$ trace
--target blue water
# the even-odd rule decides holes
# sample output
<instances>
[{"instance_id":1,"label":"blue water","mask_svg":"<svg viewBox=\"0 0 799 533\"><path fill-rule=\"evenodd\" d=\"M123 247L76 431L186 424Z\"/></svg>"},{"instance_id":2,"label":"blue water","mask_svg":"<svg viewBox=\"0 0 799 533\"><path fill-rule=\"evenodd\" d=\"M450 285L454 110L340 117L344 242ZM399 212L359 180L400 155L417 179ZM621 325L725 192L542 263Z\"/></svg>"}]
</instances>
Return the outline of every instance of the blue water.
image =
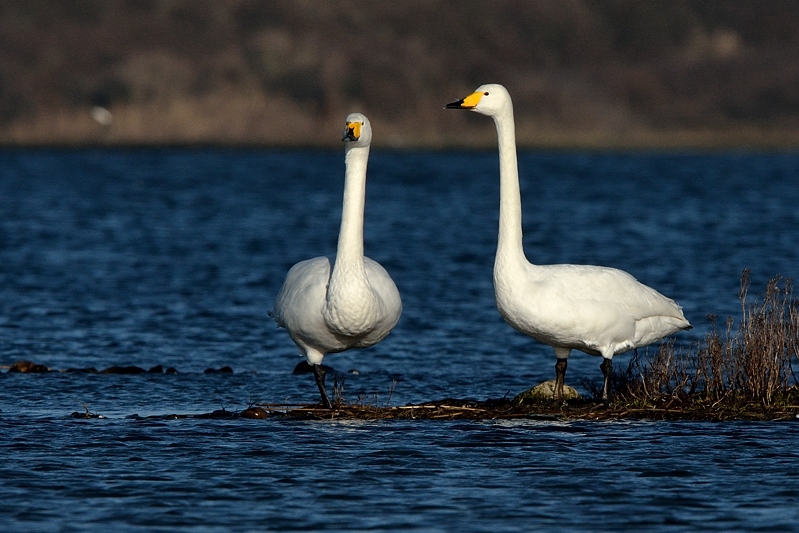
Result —
<instances>
[{"instance_id":1,"label":"blue water","mask_svg":"<svg viewBox=\"0 0 799 533\"><path fill-rule=\"evenodd\" d=\"M290 339L266 317L287 269L298 260L334 252L340 212L344 155L339 151L133 150L27 151L0 151L0 366L26 358L57 370L124 365L175 367L177 374L0 374L0 528L4 531L183 531L340 530L499 531L556 529L567 531L799 530L798 426L794 422L757 423L334 421L145 419L131 417L243 409L258 402L311 404L319 399L311 376L291 374L298 359ZM677 337L683 345L699 341L711 326L707 314L738 317L741 269L752 269L752 295L762 293L769 276L796 277L799 264L799 155L787 154L529 153L520 154L526 251L531 262L599 264L621 268L679 302L696 329ZM552 351L505 326L494 307L491 274L497 228L498 182L496 153L419 153L374 151L370 161L365 230L366 252L389 270L403 295L404 313L395 331L375 348L325 358L343 379L346 400L395 405L448 397L485 399L513 395L555 374ZM573 353L566 381L582 390L583 379L600 383L599 358ZM87 409L104 418L75 420L68 415ZM235 373L202 373L229 364Z\"/></svg>"}]
</instances>

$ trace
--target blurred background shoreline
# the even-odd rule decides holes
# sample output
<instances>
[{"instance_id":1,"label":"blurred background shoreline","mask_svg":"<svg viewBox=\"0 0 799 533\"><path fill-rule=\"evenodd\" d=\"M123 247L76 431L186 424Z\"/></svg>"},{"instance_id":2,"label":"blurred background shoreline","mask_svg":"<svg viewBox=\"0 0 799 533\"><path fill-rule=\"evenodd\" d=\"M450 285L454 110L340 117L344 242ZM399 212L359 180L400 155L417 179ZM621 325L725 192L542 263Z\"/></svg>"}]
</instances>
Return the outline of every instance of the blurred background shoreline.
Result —
<instances>
[{"instance_id":1,"label":"blurred background shoreline","mask_svg":"<svg viewBox=\"0 0 799 533\"><path fill-rule=\"evenodd\" d=\"M799 2L734 0L536 0L448 1L438 0L367 1L147 0L10 1L0 3L0 146L165 146L338 147L342 120L351 111L363 111L373 121L377 146L402 149L491 148L497 143L492 123L481 116L442 110L444 103L463 97L484 82L506 84L514 99L518 143L524 148L700 148L796 149L799 141Z\"/></svg>"}]
</instances>

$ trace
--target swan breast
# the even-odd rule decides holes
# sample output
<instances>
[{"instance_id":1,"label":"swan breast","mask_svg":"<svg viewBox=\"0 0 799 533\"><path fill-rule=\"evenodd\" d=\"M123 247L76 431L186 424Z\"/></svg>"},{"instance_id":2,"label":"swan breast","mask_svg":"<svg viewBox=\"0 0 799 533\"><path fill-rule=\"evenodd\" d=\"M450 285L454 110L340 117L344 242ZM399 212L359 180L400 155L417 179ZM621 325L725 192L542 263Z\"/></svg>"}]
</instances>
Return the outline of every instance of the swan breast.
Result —
<instances>
[{"instance_id":1,"label":"swan breast","mask_svg":"<svg viewBox=\"0 0 799 533\"><path fill-rule=\"evenodd\" d=\"M387 271L378 263L365 256L362 263L355 265L353 272L342 271L340 279L345 281L339 284L330 283L327 289L326 303L323 310L324 319L331 330L342 336L352 338L356 347L371 346L384 338L396 324L402 311L401 300L396 286Z\"/></svg>"},{"instance_id":2,"label":"swan breast","mask_svg":"<svg viewBox=\"0 0 799 533\"><path fill-rule=\"evenodd\" d=\"M323 353L334 353L349 349L372 346L387 336L399 320L402 310L401 298L395 284L383 267L371 259L364 257L364 266L370 290L368 298L360 289L346 291L345 298L338 298L335 310L331 313L328 309L328 288L334 257L318 257L297 263L289 271L274 306L274 318L278 326L286 328L295 343L311 347Z\"/></svg>"},{"instance_id":3,"label":"swan breast","mask_svg":"<svg viewBox=\"0 0 799 533\"><path fill-rule=\"evenodd\" d=\"M371 315L367 320L372 325L363 333L356 347L363 347L370 346L378 342L388 335L398 322L402 312L402 306L400 294L393 280L385 269L377 262L364 256L364 264L367 280L372 292L372 300L374 304L369 310Z\"/></svg>"}]
</instances>

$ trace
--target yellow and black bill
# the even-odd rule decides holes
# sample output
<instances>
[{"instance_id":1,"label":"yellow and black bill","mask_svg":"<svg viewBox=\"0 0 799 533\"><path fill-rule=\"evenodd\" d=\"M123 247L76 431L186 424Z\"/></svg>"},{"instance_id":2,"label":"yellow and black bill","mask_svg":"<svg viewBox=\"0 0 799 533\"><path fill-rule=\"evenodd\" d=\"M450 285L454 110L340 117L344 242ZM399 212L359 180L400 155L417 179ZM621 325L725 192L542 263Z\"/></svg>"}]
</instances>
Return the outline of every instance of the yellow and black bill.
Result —
<instances>
[{"instance_id":1,"label":"yellow and black bill","mask_svg":"<svg viewBox=\"0 0 799 533\"><path fill-rule=\"evenodd\" d=\"M462 99L445 105L444 108L447 109L474 109L478 104L480 100L484 94L483 92L474 92Z\"/></svg>"},{"instance_id":2,"label":"yellow and black bill","mask_svg":"<svg viewBox=\"0 0 799 533\"><path fill-rule=\"evenodd\" d=\"M343 136L342 141L355 141L359 140L361 133L362 122L347 122L345 127Z\"/></svg>"}]
</instances>

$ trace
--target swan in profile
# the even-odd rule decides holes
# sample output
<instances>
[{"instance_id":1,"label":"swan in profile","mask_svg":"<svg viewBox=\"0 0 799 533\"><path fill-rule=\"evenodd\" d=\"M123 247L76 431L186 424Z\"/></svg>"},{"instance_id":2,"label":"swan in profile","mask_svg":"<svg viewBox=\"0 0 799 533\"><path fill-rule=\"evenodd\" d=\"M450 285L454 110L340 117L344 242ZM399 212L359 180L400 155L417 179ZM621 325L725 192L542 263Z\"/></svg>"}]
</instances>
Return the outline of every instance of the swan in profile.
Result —
<instances>
[{"instance_id":1,"label":"swan in profile","mask_svg":"<svg viewBox=\"0 0 799 533\"><path fill-rule=\"evenodd\" d=\"M523 251L521 199L517 163L514 118L510 95L502 85L486 84L461 100L445 105L446 109L467 109L492 117L497 128L500 171L500 205L498 243L493 274L497 307L504 320L516 330L553 347L556 358L556 379L554 398L561 400L568 358L572 349L604 357L601 366L604 377L603 400L608 401L613 356L657 341L678 331L692 328L678 304L621 270L600 266L578 265L535 265L528 262Z\"/></svg>"},{"instance_id":2,"label":"swan in profile","mask_svg":"<svg viewBox=\"0 0 799 533\"><path fill-rule=\"evenodd\" d=\"M279 327L284 327L311 367L325 408L332 406L324 385L325 372L320 366L325 354L372 346L387 336L397 323L403 310L400 295L392 278L380 264L364 256L363 230L366 175L372 132L369 120L362 113L352 113L347 116L344 134L346 166L341 224L335 256L314 258L299 262L290 269L276 299L272 315Z\"/></svg>"}]
</instances>

